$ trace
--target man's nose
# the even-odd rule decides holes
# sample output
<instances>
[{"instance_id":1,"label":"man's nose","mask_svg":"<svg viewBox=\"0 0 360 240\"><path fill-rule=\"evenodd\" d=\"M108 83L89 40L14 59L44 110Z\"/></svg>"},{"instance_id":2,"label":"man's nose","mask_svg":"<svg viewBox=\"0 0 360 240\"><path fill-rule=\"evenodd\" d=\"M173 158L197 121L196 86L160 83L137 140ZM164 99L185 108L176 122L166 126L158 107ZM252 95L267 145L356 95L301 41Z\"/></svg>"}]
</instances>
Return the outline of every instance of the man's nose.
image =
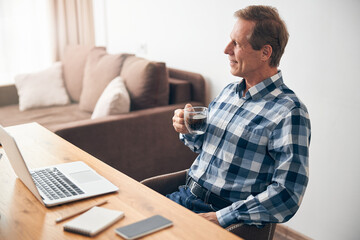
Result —
<instances>
[{"instance_id":1,"label":"man's nose","mask_svg":"<svg viewBox=\"0 0 360 240\"><path fill-rule=\"evenodd\" d=\"M231 42L229 42L229 44L225 47L224 52L225 54L232 55L233 51L231 47Z\"/></svg>"}]
</instances>

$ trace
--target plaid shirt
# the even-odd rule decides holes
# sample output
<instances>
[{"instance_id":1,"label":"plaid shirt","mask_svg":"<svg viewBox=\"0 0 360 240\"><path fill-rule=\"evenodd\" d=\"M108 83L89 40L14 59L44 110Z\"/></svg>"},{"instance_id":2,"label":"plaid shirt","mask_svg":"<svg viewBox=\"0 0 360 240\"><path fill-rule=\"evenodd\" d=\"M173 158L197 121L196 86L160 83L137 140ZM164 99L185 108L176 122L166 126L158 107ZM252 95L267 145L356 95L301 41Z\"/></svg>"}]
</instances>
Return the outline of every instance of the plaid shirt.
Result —
<instances>
[{"instance_id":1,"label":"plaid shirt","mask_svg":"<svg viewBox=\"0 0 360 240\"><path fill-rule=\"evenodd\" d=\"M239 83L230 83L209 106L208 128L204 135L187 135L180 134L180 138L192 151L200 153L190 168L189 175L201 185L216 194L234 203L229 206L216 212L217 217L223 228L237 222L253 225L262 225L269 222L284 222L290 219L298 209L303 197L308 181L308 158L310 138L310 122L306 107L283 82L280 70L278 73L254 86L242 98L245 87L244 79Z\"/></svg>"}]
</instances>

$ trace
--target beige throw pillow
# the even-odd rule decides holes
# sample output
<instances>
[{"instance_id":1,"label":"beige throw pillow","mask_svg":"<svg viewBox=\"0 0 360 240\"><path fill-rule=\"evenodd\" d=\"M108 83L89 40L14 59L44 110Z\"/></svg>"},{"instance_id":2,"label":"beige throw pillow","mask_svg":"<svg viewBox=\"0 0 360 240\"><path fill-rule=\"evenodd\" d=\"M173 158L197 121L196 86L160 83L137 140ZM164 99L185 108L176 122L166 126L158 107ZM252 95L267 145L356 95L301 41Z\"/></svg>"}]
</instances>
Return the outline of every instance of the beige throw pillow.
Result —
<instances>
[{"instance_id":1,"label":"beige throw pillow","mask_svg":"<svg viewBox=\"0 0 360 240\"><path fill-rule=\"evenodd\" d=\"M91 50L87 58L84 73L83 85L79 104L79 108L84 111L93 112L93 111L98 100L104 90L111 80L120 75L121 70L124 60L128 54L118 54L116 55L108 54L105 49L96 48Z\"/></svg>"},{"instance_id":2,"label":"beige throw pillow","mask_svg":"<svg viewBox=\"0 0 360 240\"><path fill-rule=\"evenodd\" d=\"M130 110L130 98L123 80L119 75L109 83L102 94L97 102L94 110L92 114L91 119L103 117L111 115L115 115L124 113L128 113Z\"/></svg>"},{"instance_id":3,"label":"beige throw pillow","mask_svg":"<svg viewBox=\"0 0 360 240\"><path fill-rule=\"evenodd\" d=\"M84 70L86 62L87 57L89 53L95 47L88 45L67 45L64 51L64 54L62 58L63 68L63 76L66 88L68 93L71 100L75 102L79 102L82 89ZM96 48L105 50L105 47L96 47Z\"/></svg>"},{"instance_id":4,"label":"beige throw pillow","mask_svg":"<svg viewBox=\"0 0 360 240\"><path fill-rule=\"evenodd\" d=\"M20 74L15 77L15 84L18 92L19 98L19 107L20 111L22 111L33 108L43 107L57 105L64 105L69 103L70 101L64 86L64 82L62 76L62 65L59 61L52 66L45 70L39 72L26 74Z\"/></svg>"}]
</instances>

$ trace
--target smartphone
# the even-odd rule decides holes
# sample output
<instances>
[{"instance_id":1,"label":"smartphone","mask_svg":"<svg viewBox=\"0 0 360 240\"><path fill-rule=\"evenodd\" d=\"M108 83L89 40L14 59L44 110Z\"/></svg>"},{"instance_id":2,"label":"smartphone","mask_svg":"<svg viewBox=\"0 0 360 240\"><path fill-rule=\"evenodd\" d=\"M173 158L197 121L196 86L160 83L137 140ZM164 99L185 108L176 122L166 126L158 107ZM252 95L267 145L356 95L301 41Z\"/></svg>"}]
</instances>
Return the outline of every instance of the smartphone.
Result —
<instances>
[{"instance_id":1,"label":"smartphone","mask_svg":"<svg viewBox=\"0 0 360 240\"><path fill-rule=\"evenodd\" d=\"M169 220L159 215L156 215L149 218L130 224L123 227L120 227L116 229L115 230L116 233L126 239L129 240L135 239L154 232L173 225L172 221Z\"/></svg>"}]
</instances>

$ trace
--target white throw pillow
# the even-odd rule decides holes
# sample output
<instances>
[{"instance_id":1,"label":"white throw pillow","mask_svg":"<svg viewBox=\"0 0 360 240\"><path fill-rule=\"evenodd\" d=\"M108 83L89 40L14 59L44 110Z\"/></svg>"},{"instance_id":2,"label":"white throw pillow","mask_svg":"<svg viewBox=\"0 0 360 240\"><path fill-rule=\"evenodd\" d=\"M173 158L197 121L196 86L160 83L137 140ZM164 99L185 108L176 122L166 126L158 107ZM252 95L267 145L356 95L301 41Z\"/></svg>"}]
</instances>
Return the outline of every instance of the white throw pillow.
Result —
<instances>
[{"instance_id":1,"label":"white throw pillow","mask_svg":"<svg viewBox=\"0 0 360 240\"><path fill-rule=\"evenodd\" d=\"M91 119L93 119L111 115L126 113L130 111L130 97L127 90L123 80L119 75L109 83L98 100L95 106Z\"/></svg>"},{"instance_id":2,"label":"white throw pillow","mask_svg":"<svg viewBox=\"0 0 360 240\"><path fill-rule=\"evenodd\" d=\"M28 109L48 106L59 105L64 105L69 103L70 101L64 85L64 82L62 76L62 66L61 62L57 62L47 69L39 72L26 74L22 74L15 76L15 84L18 92L19 98L19 108L21 112Z\"/></svg>"}]
</instances>

